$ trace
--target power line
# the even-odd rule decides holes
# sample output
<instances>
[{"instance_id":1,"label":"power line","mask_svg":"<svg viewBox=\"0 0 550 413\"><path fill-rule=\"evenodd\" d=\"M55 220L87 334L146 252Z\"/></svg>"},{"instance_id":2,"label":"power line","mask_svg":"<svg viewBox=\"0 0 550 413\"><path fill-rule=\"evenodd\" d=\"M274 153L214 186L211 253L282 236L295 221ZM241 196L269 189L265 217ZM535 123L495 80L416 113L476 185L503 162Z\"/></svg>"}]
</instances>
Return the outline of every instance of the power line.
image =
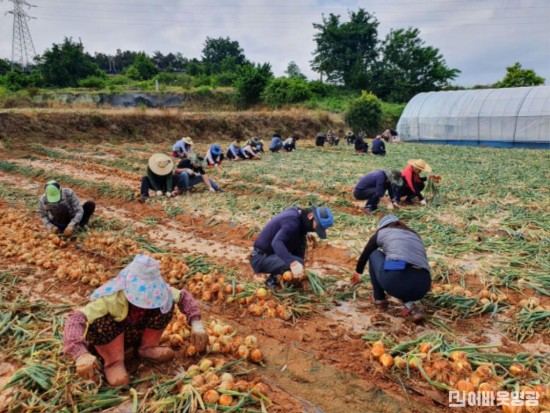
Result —
<instances>
[{"instance_id":1,"label":"power line","mask_svg":"<svg viewBox=\"0 0 550 413\"><path fill-rule=\"evenodd\" d=\"M30 4L25 0L7 0L14 4L13 10L7 12L14 16L13 22L12 41L12 55L11 60L13 64L18 63L22 68L26 68L31 60L36 56L36 52L27 21L33 18L29 16L23 8L23 6L27 6L28 8L37 7Z\"/></svg>"}]
</instances>

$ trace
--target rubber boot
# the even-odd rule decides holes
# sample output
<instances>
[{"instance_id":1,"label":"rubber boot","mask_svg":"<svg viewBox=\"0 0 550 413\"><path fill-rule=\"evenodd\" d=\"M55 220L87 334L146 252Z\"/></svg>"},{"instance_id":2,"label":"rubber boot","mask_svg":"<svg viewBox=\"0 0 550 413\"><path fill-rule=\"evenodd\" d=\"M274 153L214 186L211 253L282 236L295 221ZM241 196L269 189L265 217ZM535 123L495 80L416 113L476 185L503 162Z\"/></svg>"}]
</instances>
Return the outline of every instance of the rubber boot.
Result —
<instances>
[{"instance_id":1,"label":"rubber boot","mask_svg":"<svg viewBox=\"0 0 550 413\"><path fill-rule=\"evenodd\" d=\"M145 329L142 338L138 353L140 357L155 362L162 362L170 360L176 355L171 348L159 345L162 334L165 330Z\"/></svg>"},{"instance_id":2,"label":"rubber boot","mask_svg":"<svg viewBox=\"0 0 550 413\"><path fill-rule=\"evenodd\" d=\"M103 358L104 364L104 371L107 382L112 386L115 387L121 386L129 384L129 377L124 364L124 333L122 333L106 345L96 345L95 348L99 355Z\"/></svg>"}]
</instances>

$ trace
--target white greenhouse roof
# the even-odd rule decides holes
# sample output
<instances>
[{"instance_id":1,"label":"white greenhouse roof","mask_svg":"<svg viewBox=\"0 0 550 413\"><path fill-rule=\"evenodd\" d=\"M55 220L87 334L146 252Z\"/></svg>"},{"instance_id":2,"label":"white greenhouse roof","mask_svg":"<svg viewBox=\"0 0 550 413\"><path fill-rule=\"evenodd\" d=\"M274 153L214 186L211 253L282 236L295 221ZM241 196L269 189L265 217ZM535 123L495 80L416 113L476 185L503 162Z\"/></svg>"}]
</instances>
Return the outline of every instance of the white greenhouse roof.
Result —
<instances>
[{"instance_id":1,"label":"white greenhouse roof","mask_svg":"<svg viewBox=\"0 0 550 413\"><path fill-rule=\"evenodd\" d=\"M441 143L470 144L505 146L550 147L550 86L545 86L436 92L422 93L415 96L406 106L397 125L398 132L402 140Z\"/></svg>"}]
</instances>

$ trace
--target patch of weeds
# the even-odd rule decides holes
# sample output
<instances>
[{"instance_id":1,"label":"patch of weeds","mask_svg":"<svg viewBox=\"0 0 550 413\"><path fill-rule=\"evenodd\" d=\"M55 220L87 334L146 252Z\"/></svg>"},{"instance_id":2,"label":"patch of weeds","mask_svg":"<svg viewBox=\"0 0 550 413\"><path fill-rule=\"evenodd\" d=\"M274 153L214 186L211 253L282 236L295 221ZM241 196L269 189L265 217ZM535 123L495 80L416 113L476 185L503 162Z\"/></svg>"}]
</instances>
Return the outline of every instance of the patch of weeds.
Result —
<instances>
[{"instance_id":1,"label":"patch of weeds","mask_svg":"<svg viewBox=\"0 0 550 413\"><path fill-rule=\"evenodd\" d=\"M154 217L147 217L143 219L142 222L147 225L157 225L159 224L158 220Z\"/></svg>"},{"instance_id":2,"label":"patch of weeds","mask_svg":"<svg viewBox=\"0 0 550 413\"><path fill-rule=\"evenodd\" d=\"M178 206L170 205L166 205L164 209L165 209L166 214L171 218L173 218L177 216L185 213L185 211L182 207Z\"/></svg>"}]
</instances>

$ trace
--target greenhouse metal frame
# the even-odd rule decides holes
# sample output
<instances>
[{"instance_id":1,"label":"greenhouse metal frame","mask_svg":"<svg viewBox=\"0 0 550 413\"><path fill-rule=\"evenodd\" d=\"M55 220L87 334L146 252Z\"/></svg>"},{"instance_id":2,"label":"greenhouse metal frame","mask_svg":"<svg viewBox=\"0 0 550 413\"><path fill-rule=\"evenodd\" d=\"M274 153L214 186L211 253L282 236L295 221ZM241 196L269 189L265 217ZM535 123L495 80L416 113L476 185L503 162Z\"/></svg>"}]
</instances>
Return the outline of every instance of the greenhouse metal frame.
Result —
<instances>
[{"instance_id":1,"label":"greenhouse metal frame","mask_svg":"<svg viewBox=\"0 0 550 413\"><path fill-rule=\"evenodd\" d=\"M461 145L476 145L506 147L541 148L550 149L550 85L529 87L419 93L406 106L397 125L397 130L402 140L427 143L439 143Z\"/></svg>"}]
</instances>

